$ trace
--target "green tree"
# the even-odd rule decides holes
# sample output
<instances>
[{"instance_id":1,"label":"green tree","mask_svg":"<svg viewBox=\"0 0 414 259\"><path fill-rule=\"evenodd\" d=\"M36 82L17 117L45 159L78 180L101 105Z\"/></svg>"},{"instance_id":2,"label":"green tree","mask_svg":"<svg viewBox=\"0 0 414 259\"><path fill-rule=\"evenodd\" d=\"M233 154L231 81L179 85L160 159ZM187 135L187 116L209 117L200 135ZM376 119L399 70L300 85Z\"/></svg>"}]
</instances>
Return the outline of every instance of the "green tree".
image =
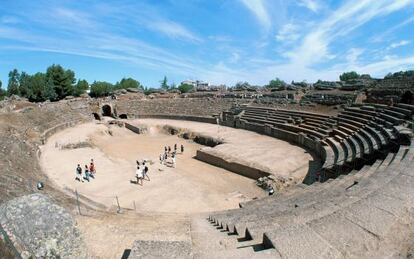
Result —
<instances>
[{"instance_id":1,"label":"green tree","mask_svg":"<svg viewBox=\"0 0 414 259\"><path fill-rule=\"evenodd\" d=\"M98 97L107 96L112 92L114 86L110 83L101 81L94 81L91 86L90 92L90 96L94 97Z\"/></svg>"},{"instance_id":2,"label":"green tree","mask_svg":"<svg viewBox=\"0 0 414 259\"><path fill-rule=\"evenodd\" d=\"M28 93L26 97L31 101L38 102L46 100L50 98L45 98L45 93L47 85L46 77L45 73L41 73L39 72L35 74L31 76L30 77L29 75L27 80L30 87L29 88Z\"/></svg>"},{"instance_id":3,"label":"green tree","mask_svg":"<svg viewBox=\"0 0 414 259\"><path fill-rule=\"evenodd\" d=\"M58 97L58 99L62 99L66 97L66 96L73 95L74 93L74 87L73 85L76 81L74 72L71 70L65 70L62 66L53 64L53 65L49 66L47 69L46 73L47 81L51 80L55 88L56 89L54 89Z\"/></svg>"},{"instance_id":4,"label":"green tree","mask_svg":"<svg viewBox=\"0 0 414 259\"><path fill-rule=\"evenodd\" d=\"M9 75L8 88L8 94L9 96L14 95L18 95L20 94L19 89L19 79L20 75L17 69L13 69L13 70L9 72L8 77Z\"/></svg>"},{"instance_id":5,"label":"green tree","mask_svg":"<svg viewBox=\"0 0 414 259\"><path fill-rule=\"evenodd\" d=\"M342 81L346 81L354 79L357 79L361 76L359 74L354 71L349 71L351 72L345 72L339 76L340 80Z\"/></svg>"},{"instance_id":6,"label":"green tree","mask_svg":"<svg viewBox=\"0 0 414 259\"><path fill-rule=\"evenodd\" d=\"M140 83L140 82L132 78L124 78L120 80L122 81L116 83L115 88L115 89L119 89L136 88L143 89L143 87Z\"/></svg>"},{"instance_id":7,"label":"green tree","mask_svg":"<svg viewBox=\"0 0 414 259\"><path fill-rule=\"evenodd\" d=\"M56 87L55 86L52 81L50 79L46 81L46 85L44 91L42 92L42 96L43 100L55 101L58 100L58 96L55 90Z\"/></svg>"},{"instance_id":8,"label":"green tree","mask_svg":"<svg viewBox=\"0 0 414 259\"><path fill-rule=\"evenodd\" d=\"M2 89L2 81L0 81L0 100L3 100L6 95L6 91Z\"/></svg>"},{"instance_id":9,"label":"green tree","mask_svg":"<svg viewBox=\"0 0 414 259\"><path fill-rule=\"evenodd\" d=\"M31 86L30 84L31 76L25 72L23 71L22 71L19 77L19 92L20 96L28 98L30 94L30 90Z\"/></svg>"},{"instance_id":10,"label":"green tree","mask_svg":"<svg viewBox=\"0 0 414 259\"><path fill-rule=\"evenodd\" d=\"M187 84L179 84L181 85L177 88L179 89L181 93L186 93L192 90L193 89L193 85Z\"/></svg>"},{"instance_id":11,"label":"green tree","mask_svg":"<svg viewBox=\"0 0 414 259\"><path fill-rule=\"evenodd\" d=\"M89 88L89 83L85 80L78 80L74 88L74 96L79 96L85 93Z\"/></svg>"},{"instance_id":12,"label":"green tree","mask_svg":"<svg viewBox=\"0 0 414 259\"><path fill-rule=\"evenodd\" d=\"M276 78L272 80L271 80L267 86L265 87L272 89L284 89L286 85L286 83L282 80L278 79L280 78Z\"/></svg>"},{"instance_id":13,"label":"green tree","mask_svg":"<svg viewBox=\"0 0 414 259\"><path fill-rule=\"evenodd\" d=\"M163 80L160 81L161 85L161 88L167 90L169 89L167 77L165 75L163 79Z\"/></svg>"}]
</instances>

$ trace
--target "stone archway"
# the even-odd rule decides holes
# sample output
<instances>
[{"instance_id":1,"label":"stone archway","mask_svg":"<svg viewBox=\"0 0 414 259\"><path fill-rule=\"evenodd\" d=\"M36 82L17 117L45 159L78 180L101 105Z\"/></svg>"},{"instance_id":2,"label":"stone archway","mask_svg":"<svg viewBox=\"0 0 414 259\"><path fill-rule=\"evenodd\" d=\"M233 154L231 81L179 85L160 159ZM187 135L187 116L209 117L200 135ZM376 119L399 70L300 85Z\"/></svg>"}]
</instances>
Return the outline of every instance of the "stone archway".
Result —
<instances>
[{"instance_id":1,"label":"stone archway","mask_svg":"<svg viewBox=\"0 0 414 259\"><path fill-rule=\"evenodd\" d=\"M110 105L106 104L102 106L102 114L103 116L107 116L112 117L112 107Z\"/></svg>"},{"instance_id":2,"label":"stone archway","mask_svg":"<svg viewBox=\"0 0 414 259\"><path fill-rule=\"evenodd\" d=\"M101 120L101 118L99 114L98 113L94 113L91 115L93 115L95 120Z\"/></svg>"},{"instance_id":3,"label":"stone archway","mask_svg":"<svg viewBox=\"0 0 414 259\"><path fill-rule=\"evenodd\" d=\"M406 91L401 97L401 101L402 103L411 104L413 103L413 93L410 91Z\"/></svg>"}]
</instances>

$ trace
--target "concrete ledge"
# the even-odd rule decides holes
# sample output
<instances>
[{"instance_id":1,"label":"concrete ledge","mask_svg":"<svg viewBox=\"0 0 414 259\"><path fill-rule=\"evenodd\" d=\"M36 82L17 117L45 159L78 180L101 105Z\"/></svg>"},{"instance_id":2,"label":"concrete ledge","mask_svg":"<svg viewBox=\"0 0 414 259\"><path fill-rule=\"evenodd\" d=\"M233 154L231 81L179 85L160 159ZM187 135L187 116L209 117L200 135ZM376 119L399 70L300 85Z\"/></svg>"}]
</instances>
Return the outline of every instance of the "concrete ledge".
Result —
<instances>
[{"instance_id":1,"label":"concrete ledge","mask_svg":"<svg viewBox=\"0 0 414 259\"><path fill-rule=\"evenodd\" d=\"M135 118L139 119L142 118L142 119L149 118L164 119L183 120L193 121L207 123L213 124L217 124L216 118L212 117L197 116L187 115L178 115L158 114L147 114L145 115L135 115Z\"/></svg>"},{"instance_id":2,"label":"concrete ledge","mask_svg":"<svg viewBox=\"0 0 414 259\"><path fill-rule=\"evenodd\" d=\"M128 257L129 259L148 258L180 258L184 259L189 258L187 259L193 258L191 250L191 243L183 241L156 241L148 240L150 241L142 240L136 240L133 245L130 255Z\"/></svg>"},{"instance_id":3,"label":"concrete ledge","mask_svg":"<svg viewBox=\"0 0 414 259\"><path fill-rule=\"evenodd\" d=\"M228 161L221 157L211 153L206 149L200 149L202 150L197 150L196 159L210 164L230 171L253 179L257 179L264 176L267 176L271 173L268 173L256 168L236 162Z\"/></svg>"}]
</instances>

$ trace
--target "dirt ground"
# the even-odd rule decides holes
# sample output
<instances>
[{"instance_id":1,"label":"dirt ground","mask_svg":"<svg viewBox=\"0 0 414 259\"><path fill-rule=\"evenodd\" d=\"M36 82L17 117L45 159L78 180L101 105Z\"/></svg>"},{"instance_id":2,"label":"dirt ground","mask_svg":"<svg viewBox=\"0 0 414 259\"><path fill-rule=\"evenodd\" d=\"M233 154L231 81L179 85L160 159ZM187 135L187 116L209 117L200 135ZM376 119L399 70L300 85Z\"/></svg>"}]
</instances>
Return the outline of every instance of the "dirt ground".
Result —
<instances>
[{"instance_id":1,"label":"dirt ground","mask_svg":"<svg viewBox=\"0 0 414 259\"><path fill-rule=\"evenodd\" d=\"M154 129L149 134L139 135L115 125L108 126L103 124L88 123L73 128L67 129L51 137L47 143L42 148L41 163L43 169L58 186L72 190L76 190L81 194L97 202L110 206L117 205L116 196L122 208L136 209L142 212L163 212L186 213L204 212L224 209L237 208L239 202L265 195L263 191L255 186L254 181L217 167L204 163L193 158L197 149L203 147L192 141L161 133ZM163 152L165 144L172 147L176 143L185 145L185 152L178 155L176 169L159 163L159 155ZM78 163L83 167L88 163L93 157L97 169L96 178L82 182L75 181L75 169ZM145 180L142 186L129 182L135 179L136 160L145 159L153 161L149 168L149 180ZM80 148L63 149L63 146L80 143Z\"/></svg>"},{"instance_id":2,"label":"dirt ground","mask_svg":"<svg viewBox=\"0 0 414 259\"><path fill-rule=\"evenodd\" d=\"M245 130L215 125L211 124L186 121L170 120L148 119L141 119L130 122L133 124L143 124L152 126L161 125L170 125L175 127L182 128L216 138L221 140L225 143L216 146L212 149L208 147L202 147L210 153L230 161L236 161L249 166L254 167L286 179L293 178L297 182L301 182L305 177L309 168L309 163L314 160L311 155L301 148L284 141Z\"/></svg>"},{"instance_id":3,"label":"dirt ground","mask_svg":"<svg viewBox=\"0 0 414 259\"><path fill-rule=\"evenodd\" d=\"M110 207L117 207L116 196L122 208L122 213L97 213L89 210L75 218L93 258L120 258L126 249L131 248L133 240L190 240L190 218L205 212L237 208L239 202L265 196L265 192L256 186L253 180L194 159L197 149L206 148L192 141L167 134L160 130L160 125L169 125L188 129L210 136L222 139L225 143L213 148L233 159L241 159L259 166L267 166L276 170L287 170L290 174L303 173L311 157L303 150L288 143L250 132L201 123L164 120L147 119L129 122L148 125L148 134L136 134L122 127L100 123L88 123L64 130L50 137L46 144L42 147L40 160L42 169L56 185L63 189L76 190L82 195L94 201ZM163 151L165 145L173 147L175 143L186 146L184 153L178 155L176 168L159 164L159 156ZM75 169L78 162L82 167L90 162L91 157L95 162L97 170L96 177L89 182L75 182ZM152 160L149 169L150 181L146 180L142 186L130 182L135 177L136 160Z\"/></svg>"}]
</instances>

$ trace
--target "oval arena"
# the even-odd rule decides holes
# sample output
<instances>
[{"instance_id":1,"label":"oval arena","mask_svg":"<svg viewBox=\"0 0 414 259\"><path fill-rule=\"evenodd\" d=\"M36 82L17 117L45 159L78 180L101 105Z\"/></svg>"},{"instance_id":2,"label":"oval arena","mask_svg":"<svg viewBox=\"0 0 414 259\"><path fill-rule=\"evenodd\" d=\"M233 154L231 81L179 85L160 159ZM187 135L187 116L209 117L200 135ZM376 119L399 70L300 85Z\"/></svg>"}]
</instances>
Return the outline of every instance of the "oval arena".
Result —
<instances>
[{"instance_id":1,"label":"oval arena","mask_svg":"<svg viewBox=\"0 0 414 259\"><path fill-rule=\"evenodd\" d=\"M21 100L10 100L4 103L0 116L1 144L1 225L19 252L30 251L34 247L26 247L24 231L17 226L25 222L18 214L26 209L25 214L41 218L46 212L47 231L57 236L54 240L47 239L48 246L58 250L64 245L63 257L80 258L162 258L302 258L395 257L409 255L413 237L413 154L409 121L414 112L414 106L400 103L391 106L371 103L358 103L335 109L289 105L272 106L255 103L248 99L202 98L150 99L122 96L116 99L106 98L99 99L79 98L52 103L34 104ZM95 179L75 181L75 168L89 163L94 158L96 169ZM142 185L135 183L136 160L146 162L149 168L148 179L144 179ZM159 161L166 145L172 147L184 145L184 152L177 151L175 168L169 155L165 164ZM40 182L45 186L39 190L36 185ZM66 242L59 241L63 232ZM63 222L67 228L61 229Z\"/></svg>"}]
</instances>

